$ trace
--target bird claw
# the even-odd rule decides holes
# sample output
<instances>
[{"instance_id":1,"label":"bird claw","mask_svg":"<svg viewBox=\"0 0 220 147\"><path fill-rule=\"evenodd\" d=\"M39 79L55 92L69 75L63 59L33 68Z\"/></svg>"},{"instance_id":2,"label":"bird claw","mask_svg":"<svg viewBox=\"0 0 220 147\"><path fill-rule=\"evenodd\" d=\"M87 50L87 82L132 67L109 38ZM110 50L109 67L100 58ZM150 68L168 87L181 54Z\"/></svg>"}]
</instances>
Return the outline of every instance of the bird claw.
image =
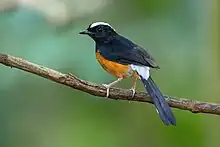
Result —
<instances>
[{"instance_id":1,"label":"bird claw","mask_svg":"<svg viewBox=\"0 0 220 147\"><path fill-rule=\"evenodd\" d=\"M106 98L110 97L109 96L109 92L110 93L109 91L110 87L108 84L102 84L107 90Z\"/></svg>"},{"instance_id":2,"label":"bird claw","mask_svg":"<svg viewBox=\"0 0 220 147\"><path fill-rule=\"evenodd\" d=\"M136 91L136 89L134 88L129 89L132 91L132 97L131 98L133 99L135 95Z\"/></svg>"}]
</instances>

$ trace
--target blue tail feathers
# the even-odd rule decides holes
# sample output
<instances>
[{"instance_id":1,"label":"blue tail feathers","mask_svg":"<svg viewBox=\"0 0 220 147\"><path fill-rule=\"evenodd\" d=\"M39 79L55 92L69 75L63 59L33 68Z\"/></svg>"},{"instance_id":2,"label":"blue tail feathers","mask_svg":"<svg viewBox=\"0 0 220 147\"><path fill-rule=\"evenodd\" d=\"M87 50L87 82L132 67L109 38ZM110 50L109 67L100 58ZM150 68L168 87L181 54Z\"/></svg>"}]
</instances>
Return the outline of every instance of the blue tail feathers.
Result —
<instances>
[{"instance_id":1,"label":"blue tail feathers","mask_svg":"<svg viewBox=\"0 0 220 147\"><path fill-rule=\"evenodd\" d=\"M140 76L141 79L145 87L149 94L152 98L152 101L156 108L162 121L167 125L176 125L176 120L173 114L171 109L166 101L164 97L157 86L156 85L151 77L150 76L147 80Z\"/></svg>"}]
</instances>

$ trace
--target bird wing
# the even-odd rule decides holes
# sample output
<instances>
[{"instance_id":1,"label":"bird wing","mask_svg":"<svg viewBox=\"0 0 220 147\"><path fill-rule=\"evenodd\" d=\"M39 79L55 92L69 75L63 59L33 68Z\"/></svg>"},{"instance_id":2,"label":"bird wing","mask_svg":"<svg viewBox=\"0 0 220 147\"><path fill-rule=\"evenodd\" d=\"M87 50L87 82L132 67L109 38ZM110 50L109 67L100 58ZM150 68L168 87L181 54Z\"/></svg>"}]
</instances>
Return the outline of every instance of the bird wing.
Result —
<instances>
[{"instance_id":1,"label":"bird wing","mask_svg":"<svg viewBox=\"0 0 220 147\"><path fill-rule=\"evenodd\" d=\"M131 41L125 38L125 37L119 36L121 37L116 39L110 44L98 47L101 52L100 53L107 59L121 64L130 65L130 64L137 65L146 66L154 68L159 68L159 67L155 60L146 50L139 46L135 44Z\"/></svg>"}]
</instances>

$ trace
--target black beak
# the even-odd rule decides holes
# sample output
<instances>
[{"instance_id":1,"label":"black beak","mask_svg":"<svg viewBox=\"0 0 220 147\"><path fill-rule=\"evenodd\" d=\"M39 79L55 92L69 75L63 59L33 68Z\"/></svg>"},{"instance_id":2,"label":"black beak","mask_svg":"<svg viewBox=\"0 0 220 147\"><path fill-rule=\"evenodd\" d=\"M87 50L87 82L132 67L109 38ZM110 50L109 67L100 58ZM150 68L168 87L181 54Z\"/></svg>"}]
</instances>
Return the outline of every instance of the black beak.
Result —
<instances>
[{"instance_id":1,"label":"black beak","mask_svg":"<svg viewBox=\"0 0 220 147\"><path fill-rule=\"evenodd\" d=\"M87 30L85 30L80 32L79 33L79 34L83 34L83 35L87 34L87 35L92 33Z\"/></svg>"}]
</instances>

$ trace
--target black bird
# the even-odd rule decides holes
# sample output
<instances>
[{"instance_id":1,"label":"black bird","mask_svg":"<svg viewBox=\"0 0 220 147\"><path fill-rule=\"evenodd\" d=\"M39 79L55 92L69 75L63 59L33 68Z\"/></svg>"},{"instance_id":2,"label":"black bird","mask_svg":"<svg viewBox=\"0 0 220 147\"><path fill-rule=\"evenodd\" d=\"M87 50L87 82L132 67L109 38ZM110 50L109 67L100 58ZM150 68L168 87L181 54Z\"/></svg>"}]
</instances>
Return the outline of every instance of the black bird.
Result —
<instances>
[{"instance_id":1,"label":"black bird","mask_svg":"<svg viewBox=\"0 0 220 147\"><path fill-rule=\"evenodd\" d=\"M89 27L85 30L80 32L80 34L85 34L91 37L95 41L96 45L95 52L96 50L96 56L98 61L105 70L114 76L118 78L117 80L109 84L103 84L107 89L107 98L109 95L109 88L117 83L123 79L129 77L133 77L133 88L132 86L133 97L135 93L136 81L139 78L143 83L145 88L148 92L151 97L152 97L152 101L156 108L156 110L164 124L169 125L176 125L176 120L174 116L170 107L169 106L160 90L155 83L150 75L150 68L154 68L158 69L159 67L151 55L144 49L130 40L117 33L115 29L109 24L104 22L96 22L89 25Z\"/></svg>"}]
</instances>

